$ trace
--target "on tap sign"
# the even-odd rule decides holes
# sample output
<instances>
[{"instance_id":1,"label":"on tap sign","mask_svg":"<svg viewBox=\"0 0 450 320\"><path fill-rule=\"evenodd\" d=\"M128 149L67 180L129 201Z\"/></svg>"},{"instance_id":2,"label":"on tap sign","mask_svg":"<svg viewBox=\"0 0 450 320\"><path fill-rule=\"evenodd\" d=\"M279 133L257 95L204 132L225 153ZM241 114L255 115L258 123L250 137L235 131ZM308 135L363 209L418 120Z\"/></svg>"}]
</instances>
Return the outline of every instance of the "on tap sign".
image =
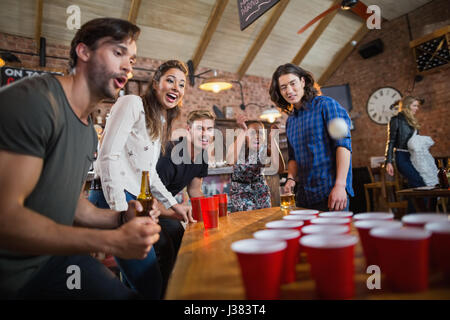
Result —
<instances>
[{"instance_id":1,"label":"on tap sign","mask_svg":"<svg viewBox=\"0 0 450 320\"><path fill-rule=\"evenodd\" d=\"M1 83L0 85L3 86L26 77L35 76L45 74L63 75L63 73L57 72L42 71L27 69L11 67L2 67L4 68L0 68L1 72L0 74L1 76Z\"/></svg>"},{"instance_id":2,"label":"on tap sign","mask_svg":"<svg viewBox=\"0 0 450 320\"><path fill-rule=\"evenodd\" d=\"M240 23L240 27L241 31L247 27L267 11L272 8L272 7L281 0L237 0L238 6L239 15Z\"/></svg>"}]
</instances>

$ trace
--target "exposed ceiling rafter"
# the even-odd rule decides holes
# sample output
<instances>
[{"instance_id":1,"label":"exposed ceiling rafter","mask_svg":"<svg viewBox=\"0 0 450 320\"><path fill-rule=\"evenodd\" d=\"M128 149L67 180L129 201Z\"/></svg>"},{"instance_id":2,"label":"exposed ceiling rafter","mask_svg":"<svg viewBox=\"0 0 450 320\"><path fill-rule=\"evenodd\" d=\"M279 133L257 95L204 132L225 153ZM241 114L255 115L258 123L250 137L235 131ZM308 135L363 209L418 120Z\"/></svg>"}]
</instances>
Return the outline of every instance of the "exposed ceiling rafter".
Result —
<instances>
[{"instance_id":1,"label":"exposed ceiling rafter","mask_svg":"<svg viewBox=\"0 0 450 320\"><path fill-rule=\"evenodd\" d=\"M241 80L250 66L256 56L261 48L273 29L277 22L287 6L290 0L281 0L274 8L272 14L261 31L248 52L247 55L241 64L238 71L238 76L239 80Z\"/></svg>"},{"instance_id":2,"label":"exposed ceiling rafter","mask_svg":"<svg viewBox=\"0 0 450 320\"><path fill-rule=\"evenodd\" d=\"M348 57L355 47L351 42L356 41L357 44L367 34L369 30L364 22L361 26L351 39L347 43L337 54L331 63L323 73L317 82L321 85L324 85L326 82L345 60Z\"/></svg>"},{"instance_id":3,"label":"exposed ceiling rafter","mask_svg":"<svg viewBox=\"0 0 450 320\"><path fill-rule=\"evenodd\" d=\"M134 24L136 24L137 17L139 9L141 4L141 0L132 0L131 7L130 5L130 10L128 16L128 21Z\"/></svg>"},{"instance_id":4,"label":"exposed ceiling rafter","mask_svg":"<svg viewBox=\"0 0 450 320\"><path fill-rule=\"evenodd\" d=\"M322 34L339 11L335 9L335 11L329 14L321 20L319 24L317 25L298 52L292 61L293 64L298 65L300 64ZM330 8L340 3L342 0L335 0Z\"/></svg>"},{"instance_id":5,"label":"exposed ceiling rafter","mask_svg":"<svg viewBox=\"0 0 450 320\"><path fill-rule=\"evenodd\" d=\"M40 39L42 35L42 28L43 8L43 0L36 0L36 7L35 26L35 40L37 48L38 53L40 49Z\"/></svg>"},{"instance_id":6,"label":"exposed ceiling rafter","mask_svg":"<svg viewBox=\"0 0 450 320\"><path fill-rule=\"evenodd\" d=\"M207 23L204 29L201 36L200 41L196 49L192 58L193 65L195 70L197 69L204 54L216 29L219 23L225 9L228 3L228 0L217 0L212 10Z\"/></svg>"}]
</instances>

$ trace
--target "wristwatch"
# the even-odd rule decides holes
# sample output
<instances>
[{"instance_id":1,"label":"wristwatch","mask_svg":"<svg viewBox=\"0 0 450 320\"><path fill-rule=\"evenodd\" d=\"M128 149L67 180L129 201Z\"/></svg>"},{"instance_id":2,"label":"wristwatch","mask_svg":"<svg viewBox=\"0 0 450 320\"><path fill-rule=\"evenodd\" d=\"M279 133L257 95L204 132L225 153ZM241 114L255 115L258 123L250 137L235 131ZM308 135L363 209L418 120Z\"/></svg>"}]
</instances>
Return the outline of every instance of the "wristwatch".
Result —
<instances>
[{"instance_id":1,"label":"wristwatch","mask_svg":"<svg viewBox=\"0 0 450 320\"><path fill-rule=\"evenodd\" d=\"M287 180L291 180L295 182L296 184L296 180L290 177L288 177Z\"/></svg>"}]
</instances>

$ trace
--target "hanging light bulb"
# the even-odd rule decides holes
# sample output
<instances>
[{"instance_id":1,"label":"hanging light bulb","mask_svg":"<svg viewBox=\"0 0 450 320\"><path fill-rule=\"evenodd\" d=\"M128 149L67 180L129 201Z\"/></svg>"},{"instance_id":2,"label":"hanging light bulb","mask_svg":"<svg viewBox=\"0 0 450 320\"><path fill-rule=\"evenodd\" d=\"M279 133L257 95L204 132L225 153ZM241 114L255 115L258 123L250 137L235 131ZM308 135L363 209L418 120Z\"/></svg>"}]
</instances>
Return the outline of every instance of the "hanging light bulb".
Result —
<instances>
[{"instance_id":1,"label":"hanging light bulb","mask_svg":"<svg viewBox=\"0 0 450 320\"><path fill-rule=\"evenodd\" d=\"M201 84L198 88L205 91L211 91L215 93L217 93L223 90L227 90L231 88L232 84L223 80L220 80L216 78L212 78L214 79L209 79Z\"/></svg>"},{"instance_id":2,"label":"hanging light bulb","mask_svg":"<svg viewBox=\"0 0 450 320\"><path fill-rule=\"evenodd\" d=\"M280 114L279 110L272 106L273 107L267 108L269 109L264 110L260 116L260 118L266 120L270 123L273 123L279 117L281 117L281 112Z\"/></svg>"},{"instance_id":3,"label":"hanging light bulb","mask_svg":"<svg viewBox=\"0 0 450 320\"><path fill-rule=\"evenodd\" d=\"M208 79L202 83L199 87L199 89L206 91L211 91L215 93L218 93L223 90L227 90L232 88L232 83L229 82L217 76L217 73L214 69L214 76Z\"/></svg>"},{"instance_id":4,"label":"hanging light bulb","mask_svg":"<svg viewBox=\"0 0 450 320\"><path fill-rule=\"evenodd\" d=\"M217 93L221 91L221 88L219 84L215 83L211 85L211 90L215 93Z\"/></svg>"}]
</instances>

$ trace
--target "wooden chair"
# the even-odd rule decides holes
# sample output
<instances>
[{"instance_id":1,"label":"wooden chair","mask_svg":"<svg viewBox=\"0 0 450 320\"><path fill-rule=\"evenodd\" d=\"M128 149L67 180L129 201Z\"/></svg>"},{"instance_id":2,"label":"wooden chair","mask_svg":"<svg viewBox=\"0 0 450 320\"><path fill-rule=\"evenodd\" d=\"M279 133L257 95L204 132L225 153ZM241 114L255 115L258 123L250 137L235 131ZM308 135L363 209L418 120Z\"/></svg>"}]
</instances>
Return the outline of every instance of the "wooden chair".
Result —
<instances>
[{"instance_id":1,"label":"wooden chair","mask_svg":"<svg viewBox=\"0 0 450 320\"><path fill-rule=\"evenodd\" d=\"M371 211L371 200L376 198L376 193L381 192L382 186L382 182L380 181L376 181L375 174L379 172L380 170L379 168L375 168L367 167L370 176L371 182L369 183L364 184L364 188L366 201L366 211L369 212ZM371 199L370 194L370 190L372 194L372 198ZM376 207L375 202L374 200L374 207Z\"/></svg>"},{"instance_id":2,"label":"wooden chair","mask_svg":"<svg viewBox=\"0 0 450 320\"><path fill-rule=\"evenodd\" d=\"M400 199L397 195L397 191L401 190L403 187L403 180L394 163L394 176L390 177L387 173L384 164L381 168L381 183L382 187L381 192L382 197L385 202L387 206L394 214L396 219L400 219L407 212L408 202L405 200Z\"/></svg>"},{"instance_id":3,"label":"wooden chair","mask_svg":"<svg viewBox=\"0 0 450 320\"><path fill-rule=\"evenodd\" d=\"M396 191L401 189L401 177L397 173L397 171L394 164L395 171L394 178L386 178L386 171L384 165L380 167L374 168L367 167L371 178L371 183L364 184L365 195L366 199L366 208L367 212L380 210L381 211L395 209L394 211L399 211L396 209L403 209L405 204L401 201L397 201ZM374 203L374 208L372 208L372 199Z\"/></svg>"}]
</instances>

